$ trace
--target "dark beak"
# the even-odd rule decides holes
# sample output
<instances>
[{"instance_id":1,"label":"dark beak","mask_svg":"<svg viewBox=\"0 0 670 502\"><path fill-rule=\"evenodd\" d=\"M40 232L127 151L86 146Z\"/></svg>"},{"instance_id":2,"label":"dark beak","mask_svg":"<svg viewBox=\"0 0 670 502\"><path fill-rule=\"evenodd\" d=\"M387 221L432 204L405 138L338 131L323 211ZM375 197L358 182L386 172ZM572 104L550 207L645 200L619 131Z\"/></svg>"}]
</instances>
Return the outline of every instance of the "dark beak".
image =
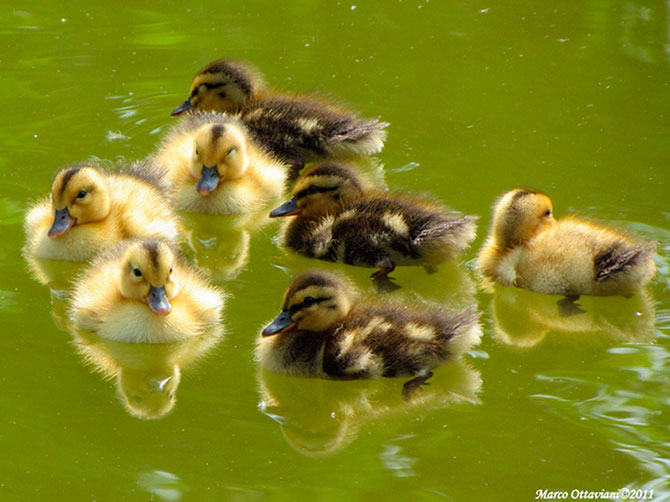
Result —
<instances>
[{"instance_id":1,"label":"dark beak","mask_svg":"<svg viewBox=\"0 0 670 502\"><path fill-rule=\"evenodd\" d=\"M181 115L186 112L192 110L193 108L190 102L190 98L185 101L178 107L171 112L171 116L177 116Z\"/></svg>"},{"instance_id":2,"label":"dark beak","mask_svg":"<svg viewBox=\"0 0 670 502\"><path fill-rule=\"evenodd\" d=\"M287 332L295 328L296 324L291 318L290 312L286 311L282 311L275 320L262 331L262 336L265 337Z\"/></svg>"},{"instance_id":3,"label":"dark beak","mask_svg":"<svg viewBox=\"0 0 670 502\"><path fill-rule=\"evenodd\" d=\"M270 216L271 218L278 217L294 215L300 215L301 211L297 204L297 200L295 196L293 198L271 211Z\"/></svg>"},{"instance_id":4,"label":"dark beak","mask_svg":"<svg viewBox=\"0 0 670 502\"><path fill-rule=\"evenodd\" d=\"M203 166L201 177L199 180L196 188L198 192L202 195L207 195L216 189L220 180L216 165L212 167Z\"/></svg>"},{"instance_id":5,"label":"dark beak","mask_svg":"<svg viewBox=\"0 0 670 502\"><path fill-rule=\"evenodd\" d=\"M70 214L67 207L63 208L65 209L55 211L55 215L53 224L48 232L48 238L55 239L66 233L71 227L75 225L76 221Z\"/></svg>"},{"instance_id":6,"label":"dark beak","mask_svg":"<svg viewBox=\"0 0 670 502\"><path fill-rule=\"evenodd\" d=\"M171 310L171 306L165 292L165 287L157 288L151 285L149 293L147 296L147 302L151 310L158 315L165 316L169 314Z\"/></svg>"}]
</instances>

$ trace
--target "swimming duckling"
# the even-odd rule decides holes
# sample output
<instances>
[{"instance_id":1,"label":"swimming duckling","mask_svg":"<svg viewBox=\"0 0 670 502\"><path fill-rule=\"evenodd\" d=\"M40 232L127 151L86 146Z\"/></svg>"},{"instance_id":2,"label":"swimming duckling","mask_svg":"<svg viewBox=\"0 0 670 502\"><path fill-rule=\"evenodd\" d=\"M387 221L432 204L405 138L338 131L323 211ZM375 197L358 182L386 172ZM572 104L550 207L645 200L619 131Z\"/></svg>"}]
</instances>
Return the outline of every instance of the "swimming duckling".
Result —
<instances>
[{"instance_id":1,"label":"swimming duckling","mask_svg":"<svg viewBox=\"0 0 670 502\"><path fill-rule=\"evenodd\" d=\"M485 275L504 285L510 285L547 294L565 295L572 299L582 295L610 296L621 295L627 296L643 288L655 275L654 257L656 242L639 242L620 231L573 217L567 217L557 221L553 217L552 203L548 196L539 192L520 188L509 191L499 198L493 209L493 219L488 238L478 257L478 266Z\"/></svg>"},{"instance_id":2,"label":"swimming duckling","mask_svg":"<svg viewBox=\"0 0 670 502\"><path fill-rule=\"evenodd\" d=\"M444 208L424 200L367 191L364 184L354 171L342 164L325 163L308 168L295 183L292 199L270 213L271 217L298 215L286 228L283 237L283 244L305 256L363 267L377 267L381 269L371 276L380 289L390 289L395 286L388 282L387 276L396 266L421 265L431 272L436 265L453 258L467 248L475 236L477 218L473 216L447 215Z\"/></svg>"},{"instance_id":3,"label":"swimming duckling","mask_svg":"<svg viewBox=\"0 0 670 502\"><path fill-rule=\"evenodd\" d=\"M283 95L266 89L261 75L246 63L222 59L210 63L198 72L193 81L188 99L172 112L173 117L191 110L214 111L238 114L240 118L256 137L257 141L299 170L307 163L326 158L347 158L372 155L381 151L386 135L385 129L389 124L373 119L361 119L354 113L313 97Z\"/></svg>"},{"instance_id":4,"label":"swimming duckling","mask_svg":"<svg viewBox=\"0 0 670 502\"><path fill-rule=\"evenodd\" d=\"M34 204L28 212L25 219L27 238L26 252L39 257L75 261L85 261L110 244L128 238L156 238L175 241L178 236L178 220L168 200L157 181L143 175L139 168L124 172L111 172L85 165L64 168L57 173L52 184L51 200L45 198Z\"/></svg>"},{"instance_id":5,"label":"swimming duckling","mask_svg":"<svg viewBox=\"0 0 670 502\"><path fill-rule=\"evenodd\" d=\"M217 214L243 213L254 209L280 196L283 190L289 167L262 149L249 136L245 127L234 117L212 113L199 113L187 116L168 134L152 161L171 187L176 207L181 210Z\"/></svg>"},{"instance_id":6,"label":"swimming duckling","mask_svg":"<svg viewBox=\"0 0 670 502\"><path fill-rule=\"evenodd\" d=\"M281 313L273 322L264 329L256 347L257 358L265 368L273 372L288 375L340 379L355 379L412 376L416 378L405 384L407 389L422 383L432 375L431 369L443 363L446 359L460 355L478 342L481 335L477 314L473 307L456 313L442 310L416 310L406 305L389 303L369 304L356 301L350 287L342 278L324 271L307 271L295 277L286 291Z\"/></svg>"},{"instance_id":7,"label":"swimming duckling","mask_svg":"<svg viewBox=\"0 0 670 502\"><path fill-rule=\"evenodd\" d=\"M98 256L89 268L83 272L74 288L71 311L76 323L82 328L94 331L100 336L108 339L129 342L164 343L177 341L202 333L204 329L219 322L224 301L222 292L208 284L196 271L185 264L176 251L164 242L152 240L140 241L127 241Z\"/></svg>"}]
</instances>

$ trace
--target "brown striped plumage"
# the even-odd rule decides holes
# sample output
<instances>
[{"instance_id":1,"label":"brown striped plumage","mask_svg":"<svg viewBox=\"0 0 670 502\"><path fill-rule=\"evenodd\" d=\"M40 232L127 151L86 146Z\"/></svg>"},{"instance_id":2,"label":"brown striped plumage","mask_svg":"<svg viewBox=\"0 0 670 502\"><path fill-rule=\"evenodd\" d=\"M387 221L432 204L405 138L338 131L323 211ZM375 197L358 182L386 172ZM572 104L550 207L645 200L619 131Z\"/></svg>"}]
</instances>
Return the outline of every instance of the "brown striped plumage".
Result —
<instances>
[{"instance_id":1,"label":"brown striped plumage","mask_svg":"<svg viewBox=\"0 0 670 502\"><path fill-rule=\"evenodd\" d=\"M209 64L197 73L192 84L189 98L179 107L172 112L175 116L190 110L214 111L237 114L260 143L282 159L300 169L305 163L327 158L346 158L371 155L377 153L382 149L386 134L385 129L388 124L374 119L361 119L354 113L315 97L283 95L266 89L261 75L254 69L244 63L223 59Z\"/></svg>"},{"instance_id":2,"label":"brown striped plumage","mask_svg":"<svg viewBox=\"0 0 670 502\"><path fill-rule=\"evenodd\" d=\"M479 341L481 331L475 309L471 308L458 312L449 312L442 310L419 310L407 305L392 303L370 303L356 301L349 285L339 276L323 271L308 271L297 276L288 287L281 313L273 323L266 327L256 349L260 362L271 371L284 374L325 378L344 379L415 376L427 377L432 369L451 357L460 355Z\"/></svg>"}]
</instances>

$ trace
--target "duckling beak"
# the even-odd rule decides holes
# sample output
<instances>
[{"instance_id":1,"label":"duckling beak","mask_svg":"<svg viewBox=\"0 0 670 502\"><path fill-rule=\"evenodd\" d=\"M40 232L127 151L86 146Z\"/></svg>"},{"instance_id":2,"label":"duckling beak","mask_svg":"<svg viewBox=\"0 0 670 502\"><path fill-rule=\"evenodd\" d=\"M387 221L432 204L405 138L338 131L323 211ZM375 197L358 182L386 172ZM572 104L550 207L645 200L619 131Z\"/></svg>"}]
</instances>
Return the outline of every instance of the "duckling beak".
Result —
<instances>
[{"instance_id":1,"label":"duckling beak","mask_svg":"<svg viewBox=\"0 0 670 502\"><path fill-rule=\"evenodd\" d=\"M287 311L282 311L274 321L263 330L262 335L264 337L275 335L281 333L285 333L290 331L296 327L296 323L291 319L291 314Z\"/></svg>"},{"instance_id":2,"label":"duckling beak","mask_svg":"<svg viewBox=\"0 0 670 502\"><path fill-rule=\"evenodd\" d=\"M294 215L300 215L301 211L297 203L296 197L293 198L271 211L270 216L271 218L278 217Z\"/></svg>"},{"instance_id":3,"label":"duckling beak","mask_svg":"<svg viewBox=\"0 0 670 502\"><path fill-rule=\"evenodd\" d=\"M193 108L190 102L190 98L186 100L185 100L182 104L171 112L171 116L177 116L181 115L186 112L192 110Z\"/></svg>"},{"instance_id":4,"label":"duckling beak","mask_svg":"<svg viewBox=\"0 0 670 502\"><path fill-rule=\"evenodd\" d=\"M151 285L149 293L147 296L147 302L151 310L158 315L165 316L169 314L171 310L171 306L165 292L165 287L157 288Z\"/></svg>"},{"instance_id":5,"label":"duckling beak","mask_svg":"<svg viewBox=\"0 0 670 502\"><path fill-rule=\"evenodd\" d=\"M66 205L65 209L59 210L55 210L54 221L48 233L48 238L55 239L66 233L71 227L75 225L76 221L70 214Z\"/></svg>"},{"instance_id":6,"label":"duckling beak","mask_svg":"<svg viewBox=\"0 0 670 502\"><path fill-rule=\"evenodd\" d=\"M201 176L197 184L196 190L202 195L207 195L216 189L220 180L216 165L212 167L208 167L203 165Z\"/></svg>"}]
</instances>

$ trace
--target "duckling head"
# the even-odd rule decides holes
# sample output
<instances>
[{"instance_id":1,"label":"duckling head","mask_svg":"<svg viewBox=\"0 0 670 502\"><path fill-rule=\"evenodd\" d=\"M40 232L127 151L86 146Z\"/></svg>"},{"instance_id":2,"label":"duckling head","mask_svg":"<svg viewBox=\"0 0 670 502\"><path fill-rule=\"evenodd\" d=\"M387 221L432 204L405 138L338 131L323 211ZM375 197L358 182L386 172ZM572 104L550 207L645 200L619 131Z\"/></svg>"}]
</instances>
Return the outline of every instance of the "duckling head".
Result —
<instances>
[{"instance_id":1,"label":"duckling head","mask_svg":"<svg viewBox=\"0 0 670 502\"><path fill-rule=\"evenodd\" d=\"M197 73L193 81L188 99L171 113L172 116L177 116L194 109L205 111L215 111L231 113L236 113L249 101L252 96L265 86L263 79L259 72L246 64L236 61L221 59L208 64Z\"/></svg>"},{"instance_id":2,"label":"duckling head","mask_svg":"<svg viewBox=\"0 0 670 502\"><path fill-rule=\"evenodd\" d=\"M128 247L122 260L121 273L119 280L119 289L122 296L128 299L147 303L148 307L155 313L162 316L168 315L171 310L171 300L177 295L179 288L174 272L175 256L173 252L167 244L157 241L143 241L134 243Z\"/></svg>"},{"instance_id":3,"label":"duckling head","mask_svg":"<svg viewBox=\"0 0 670 502\"><path fill-rule=\"evenodd\" d=\"M321 332L331 329L344 319L351 309L352 299L350 288L339 276L323 271L307 271L295 277L286 291L281 312L273 322L264 329L262 333L263 337L289 332L295 329L302 331Z\"/></svg>"},{"instance_id":4,"label":"duckling head","mask_svg":"<svg viewBox=\"0 0 670 502\"><path fill-rule=\"evenodd\" d=\"M269 217L275 217L304 214L306 216L323 213L337 206L343 201L354 198L364 191L363 182L353 170L345 165L334 163L325 163L310 168L304 172L296 182L292 192L294 197L271 212Z\"/></svg>"},{"instance_id":5,"label":"duckling head","mask_svg":"<svg viewBox=\"0 0 670 502\"><path fill-rule=\"evenodd\" d=\"M102 175L95 169L91 167L69 167L58 172L55 177L52 186L51 198L54 211L54 221L47 235L52 239L56 239L67 233L73 226L102 220L109 214L111 203L109 191Z\"/></svg>"},{"instance_id":6,"label":"duckling head","mask_svg":"<svg viewBox=\"0 0 670 502\"><path fill-rule=\"evenodd\" d=\"M540 192L519 188L507 192L496 202L493 211L492 235L498 247L502 249L508 249L522 244L526 242L538 233L554 225L556 221L553 216L553 210L552 203L548 196Z\"/></svg>"},{"instance_id":7,"label":"duckling head","mask_svg":"<svg viewBox=\"0 0 670 502\"><path fill-rule=\"evenodd\" d=\"M243 176L248 166L249 162L245 137L241 129L234 125L217 123L204 125L196 132L194 142L194 155L191 165L191 175L198 180L196 190L202 195L207 196L218 187L220 182L236 180Z\"/></svg>"},{"instance_id":8,"label":"duckling head","mask_svg":"<svg viewBox=\"0 0 670 502\"><path fill-rule=\"evenodd\" d=\"M144 419L157 419L164 416L173 409L176 402L176 392L181 379L181 374L178 366L174 366L158 373L152 374L143 368L121 367L117 379L117 388L129 413L133 416Z\"/></svg>"}]
</instances>

